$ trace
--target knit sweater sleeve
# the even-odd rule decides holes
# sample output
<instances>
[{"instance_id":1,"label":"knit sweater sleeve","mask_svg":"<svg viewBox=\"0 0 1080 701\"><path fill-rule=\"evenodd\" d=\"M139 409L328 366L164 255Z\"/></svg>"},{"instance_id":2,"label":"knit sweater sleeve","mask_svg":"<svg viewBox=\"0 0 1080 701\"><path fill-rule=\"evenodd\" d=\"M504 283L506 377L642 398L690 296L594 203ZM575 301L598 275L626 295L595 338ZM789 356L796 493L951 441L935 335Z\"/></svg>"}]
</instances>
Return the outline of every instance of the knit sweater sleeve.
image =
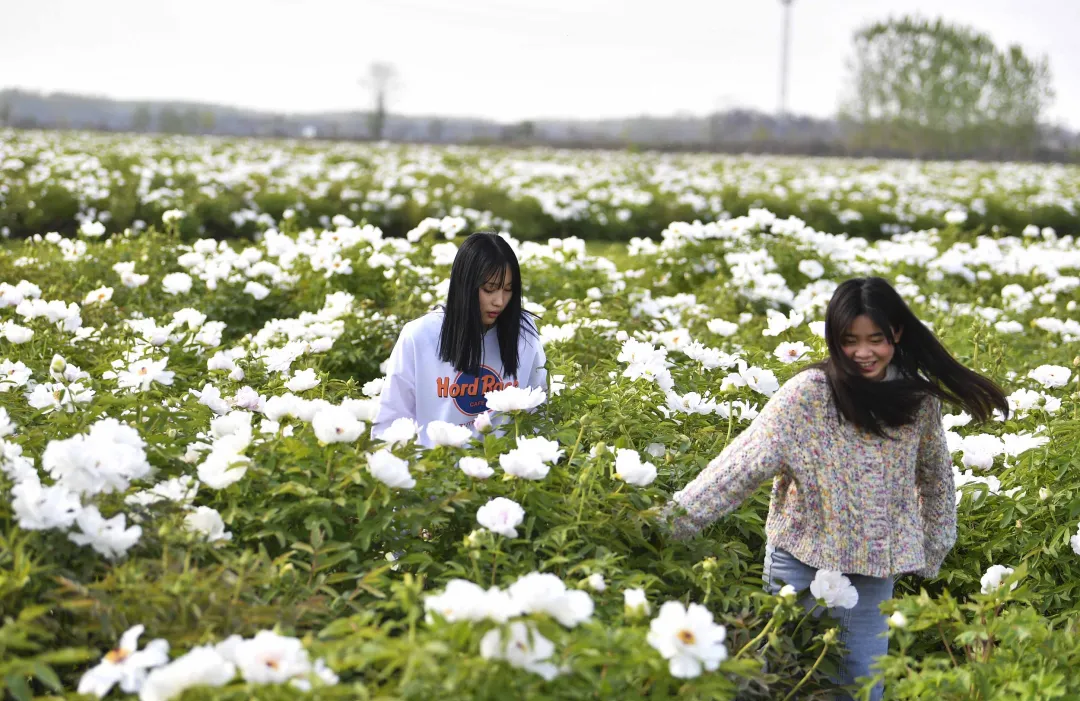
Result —
<instances>
[{"instance_id":1,"label":"knit sweater sleeve","mask_svg":"<svg viewBox=\"0 0 1080 701\"><path fill-rule=\"evenodd\" d=\"M936 397L930 399L931 406L927 414L920 440L916 465L916 480L919 497L920 515L923 529L926 566L918 573L925 577L936 576L946 556L956 541L957 517L953 465L942 422L941 402Z\"/></svg>"},{"instance_id":2,"label":"knit sweater sleeve","mask_svg":"<svg viewBox=\"0 0 1080 701\"><path fill-rule=\"evenodd\" d=\"M677 540L691 537L734 509L753 493L760 484L780 471L786 462L786 443L792 439L791 430L807 385L806 373L801 373L787 383L771 398L751 425L727 445L718 456L711 460L703 471L683 489L675 493L662 512L664 518L674 515L671 521L671 533Z\"/></svg>"}]
</instances>

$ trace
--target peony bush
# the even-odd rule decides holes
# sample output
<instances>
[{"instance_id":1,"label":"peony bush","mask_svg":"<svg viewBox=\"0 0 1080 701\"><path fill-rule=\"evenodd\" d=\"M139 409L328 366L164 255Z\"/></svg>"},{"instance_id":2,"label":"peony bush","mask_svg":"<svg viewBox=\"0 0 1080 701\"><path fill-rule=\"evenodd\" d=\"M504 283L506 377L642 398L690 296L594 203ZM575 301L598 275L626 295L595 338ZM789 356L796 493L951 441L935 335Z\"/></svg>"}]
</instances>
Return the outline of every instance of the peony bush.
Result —
<instances>
[{"instance_id":1,"label":"peony bush","mask_svg":"<svg viewBox=\"0 0 1080 701\"><path fill-rule=\"evenodd\" d=\"M823 607L853 605L855 593L841 573L822 572L808 592L763 593L761 579L768 486L690 543L671 542L656 517L667 498L706 466L798 368L824 356L821 317L834 285L849 275L885 274L956 355L1002 383L1015 412L977 428L963 413L945 414L960 511L959 541L936 580L902 577L882 614L890 616L890 653L879 672L896 698L1068 698L1078 694L1080 576L1076 324L1080 254L1071 236L979 236L954 224L866 242L757 209L720 222L671 223L653 240L637 240L617 262L589 254L579 239L512 240L521 261L527 307L539 314L551 381L546 393L507 389L490 397L479 438L447 426L398 421L382 442L369 437L385 361L402 325L443 298L460 222L438 219L391 239L377 227L340 220L318 230L284 222L251 241L186 240L176 213L140 232L35 236L0 248L0 319L7 340L0 355L0 682L12 697L269 698L308 694L320 698L802 698L828 690L839 655L836 626ZM808 616L798 601L805 594L821 604ZM423 430L436 447L417 447Z\"/></svg>"},{"instance_id":2,"label":"peony bush","mask_svg":"<svg viewBox=\"0 0 1080 701\"><path fill-rule=\"evenodd\" d=\"M629 242L636 237L652 237L670 221L720 221L765 208L783 217L796 216L817 229L876 239L932 227L960 226L1034 238L1075 231L1080 222L1076 204L1080 189L1080 171L1073 165L950 163L700 154L670 154L357 143L38 131L0 129L0 235L21 238L52 231L93 241L129 228L139 232L154 224L187 239L251 237L268 227L335 228L347 222L370 223L392 237L457 234L472 226L511 231L520 239L544 241L553 236ZM331 256L316 263L321 271L340 271L347 263ZM823 275L819 261L808 260L802 272L813 279ZM254 297L269 294L272 287L256 280L248 284ZM184 278L172 278L167 287L181 293ZM432 250L435 262L448 255L446 247Z\"/></svg>"}]
</instances>

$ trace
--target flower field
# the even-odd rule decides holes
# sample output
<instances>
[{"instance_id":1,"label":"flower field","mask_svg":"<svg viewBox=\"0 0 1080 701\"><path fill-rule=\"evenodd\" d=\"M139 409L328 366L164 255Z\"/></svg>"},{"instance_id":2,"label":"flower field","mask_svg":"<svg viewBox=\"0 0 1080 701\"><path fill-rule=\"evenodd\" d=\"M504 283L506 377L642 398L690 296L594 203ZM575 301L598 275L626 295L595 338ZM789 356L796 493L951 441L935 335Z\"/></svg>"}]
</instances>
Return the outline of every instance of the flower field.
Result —
<instances>
[{"instance_id":1,"label":"flower field","mask_svg":"<svg viewBox=\"0 0 1080 701\"><path fill-rule=\"evenodd\" d=\"M183 699L316 698L367 699L823 698L839 657L833 618L805 615L793 596L764 594L760 580L769 485L691 542L671 541L657 516L669 497L702 470L799 368L824 356L823 312L836 283L854 275L884 275L957 357L1005 387L1013 413L981 425L945 406L957 488L958 541L937 578L902 577L889 603L891 650L882 667L889 698L1080 698L1080 429L1078 400L1080 251L1073 236L1080 172L1060 167L872 163L241 142L6 133L0 149L0 221L14 237L0 248L0 688L13 697ZM537 313L551 381L545 397L510 388L488 398L501 429L474 439L447 426L398 425L380 442L369 434L386 361L400 328L444 297L456 245L481 226L508 231L521 263L526 307ZM630 241L616 261L593 255L576 235ZM835 578L823 577L811 593L830 605L851 596ZM439 445L419 449L417 428Z\"/></svg>"},{"instance_id":2,"label":"flower field","mask_svg":"<svg viewBox=\"0 0 1080 701\"><path fill-rule=\"evenodd\" d=\"M636 236L655 236L672 221L710 221L765 208L781 217L796 216L817 230L875 238L962 221L970 229L1019 236L1028 225L1068 232L1080 228L1080 171L1075 166L821 159L411 146L393 145L33 132L0 129L0 234L17 238L54 231L70 235L81 229L93 236L160 223L163 212L177 208L188 214L178 226L184 238L248 236L285 219L300 227L330 228L335 214L376 225L388 236L401 237L426 217L464 217L472 224L507 230L520 239L545 241L552 236L627 241Z\"/></svg>"}]
</instances>

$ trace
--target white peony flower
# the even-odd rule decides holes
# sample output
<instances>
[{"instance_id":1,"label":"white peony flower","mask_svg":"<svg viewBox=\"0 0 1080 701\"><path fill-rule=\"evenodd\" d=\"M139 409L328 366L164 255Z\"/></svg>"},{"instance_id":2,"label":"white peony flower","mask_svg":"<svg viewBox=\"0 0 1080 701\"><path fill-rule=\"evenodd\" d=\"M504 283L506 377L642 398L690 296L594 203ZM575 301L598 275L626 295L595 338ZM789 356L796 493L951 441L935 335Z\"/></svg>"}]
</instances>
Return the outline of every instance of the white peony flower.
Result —
<instances>
[{"instance_id":1,"label":"white peony flower","mask_svg":"<svg viewBox=\"0 0 1080 701\"><path fill-rule=\"evenodd\" d=\"M524 479L533 480L540 480L546 478L551 466L541 460L540 455L517 448L500 455L499 462L500 466L507 474Z\"/></svg>"},{"instance_id":2,"label":"white peony flower","mask_svg":"<svg viewBox=\"0 0 1080 701\"><path fill-rule=\"evenodd\" d=\"M735 334L739 328L738 324L721 319L713 319L707 322L707 327L710 332L725 337L729 337Z\"/></svg>"},{"instance_id":3,"label":"white peony flower","mask_svg":"<svg viewBox=\"0 0 1080 701\"><path fill-rule=\"evenodd\" d=\"M69 533L67 538L79 545L90 545L96 552L110 559L117 559L126 553L141 538L142 530L140 526L126 527L125 515L121 513L110 519L104 519L95 505L83 508L74 521L82 533Z\"/></svg>"},{"instance_id":4,"label":"white peony flower","mask_svg":"<svg viewBox=\"0 0 1080 701\"><path fill-rule=\"evenodd\" d=\"M554 464L562 457L563 451L559 446L557 441L538 436L529 438L519 436L516 441L517 448L523 451L533 453L543 462Z\"/></svg>"},{"instance_id":5,"label":"white peony flower","mask_svg":"<svg viewBox=\"0 0 1080 701\"><path fill-rule=\"evenodd\" d=\"M318 681L321 686L332 686L339 683L339 677L327 665L324 659L321 658L316 660L309 673L304 677L295 677L289 681L291 686L305 692L311 691L313 687L311 681L313 679Z\"/></svg>"},{"instance_id":6,"label":"white peony flower","mask_svg":"<svg viewBox=\"0 0 1080 701\"><path fill-rule=\"evenodd\" d=\"M425 429L433 446L442 446L461 447L472 438L472 430L468 427L441 421L431 421Z\"/></svg>"},{"instance_id":7,"label":"white peony flower","mask_svg":"<svg viewBox=\"0 0 1080 701\"><path fill-rule=\"evenodd\" d=\"M521 577L509 587L508 594L523 613L546 613L554 618L565 627L571 628L590 619L594 611L594 604L588 593L580 590L567 590L564 582L554 574L534 572Z\"/></svg>"},{"instance_id":8,"label":"white peony flower","mask_svg":"<svg viewBox=\"0 0 1080 701\"><path fill-rule=\"evenodd\" d=\"M283 636L268 630L263 630L250 639L243 639L238 636L232 636L216 646L222 657L234 663L245 681L250 683L279 684L299 676L305 676L312 670L308 654L299 638Z\"/></svg>"},{"instance_id":9,"label":"white peony flower","mask_svg":"<svg viewBox=\"0 0 1080 701\"><path fill-rule=\"evenodd\" d=\"M125 497L125 505L149 507L164 500L184 505L193 501L198 492L199 482L187 474L158 483L147 490L140 491Z\"/></svg>"},{"instance_id":10,"label":"white peony flower","mask_svg":"<svg viewBox=\"0 0 1080 701\"><path fill-rule=\"evenodd\" d=\"M284 384L291 392L302 392L313 388L319 385L320 381L314 369L309 368L302 370L296 371L292 377Z\"/></svg>"},{"instance_id":11,"label":"white peony flower","mask_svg":"<svg viewBox=\"0 0 1080 701\"><path fill-rule=\"evenodd\" d=\"M256 281L248 281L244 287L243 292L252 296L255 300L259 301L265 299L270 293L270 289L264 285Z\"/></svg>"},{"instance_id":12,"label":"white peony flower","mask_svg":"<svg viewBox=\"0 0 1080 701\"><path fill-rule=\"evenodd\" d=\"M188 531L200 533L204 535L207 542L215 542L221 540L227 541L232 539L232 533L225 530L225 525L219 512L211 507L199 506L185 517L184 524Z\"/></svg>"},{"instance_id":13,"label":"white peony flower","mask_svg":"<svg viewBox=\"0 0 1080 701\"><path fill-rule=\"evenodd\" d=\"M496 628L488 631L481 640L480 649L483 658L505 660L513 666L539 675L549 682L559 674L559 668L549 661L554 653L554 644L525 622L515 621L509 625L509 634L504 642L502 629Z\"/></svg>"},{"instance_id":14,"label":"white peony flower","mask_svg":"<svg viewBox=\"0 0 1080 701\"><path fill-rule=\"evenodd\" d=\"M476 514L477 522L482 526L493 532L509 538L516 538L518 534L515 528L523 522L525 513L523 509L517 502L501 497L497 497L490 500L483 506L479 508Z\"/></svg>"},{"instance_id":15,"label":"white peony flower","mask_svg":"<svg viewBox=\"0 0 1080 701\"><path fill-rule=\"evenodd\" d=\"M190 292L192 285L192 277L186 273L180 272L175 272L165 275L162 281L163 291L167 294L174 296Z\"/></svg>"},{"instance_id":16,"label":"white peony flower","mask_svg":"<svg viewBox=\"0 0 1080 701\"><path fill-rule=\"evenodd\" d=\"M987 434L972 434L964 437L962 445L963 454L962 462L965 467L987 470L992 466L995 458L1005 452L1005 444L1000 438Z\"/></svg>"},{"instance_id":17,"label":"white peony flower","mask_svg":"<svg viewBox=\"0 0 1080 701\"><path fill-rule=\"evenodd\" d=\"M694 678L699 676L703 670L715 671L728 656L725 644L726 630L724 626L714 623L712 614L704 606L694 603L685 608L680 601L668 601L661 606L658 616L651 621L647 642L669 661L669 672L676 678Z\"/></svg>"},{"instance_id":18,"label":"white peony flower","mask_svg":"<svg viewBox=\"0 0 1080 701\"><path fill-rule=\"evenodd\" d=\"M657 475L657 469L652 463L642 462L638 451L627 449L618 449L616 453L615 468L615 477L635 486L647 486L655 480Z\"/></svg>"},{"instance_id":19,"label":"white peony flower","mask_svg":"<svg viewBox=\"0 0 1080 701\"><path fill-rule=\"evenodd\" d=\"M354 414L344 407L330 407L318 410L312 418L311 424L316 437L322 444L339 443L351 443L357 440L364 431L366 425L357 419Z\"/></svg>"},{"instance_id":20,"label":"white peony flower","mask_svg":"<svg viewBox=\"0 0 1080 701\"><path fill-rule=\"evenodd\" d=\"M22 344L31 340L34 334L33 330L23 326L10 322L4 322L2 325L2 332L7 341L14 344Z\"/></svg>"},{"instance_id":21,"label":"white peony flower","mask_svg":"<svg viewBox=\"0 0 1080 701\"><path fill-rule=\"evenodd\" d=\"M198 479L207 486L216 490L223 489L237 482L245 476L250 458L224 447L213 450L197 468Z\"/></svg>"},{"instance_id":22,"label":"white peony flower","mask_svg":"<svg viewBox=\"0 0 1080 701\"><path fill-rule=\"evenodd\" d=\"M606 583L602 574L598 573L592 573L587 579L588 586L595 591L600 592L604 592L607 587Z\"/></svg>"},{"instance_id":23,"label":"white peony flower","mask_svg":"<svg viewBox=\"0 0 1080 701\"><path fill-rule=\"evenodd\" d=\"M494 470L489 466L487 461L481 458L475 457L463 457L458 462L458 466L467 476L479 479L486 479L490 477L494 474Z\"/></svg>"},{"instance_id":24,"label":"white peony flower","mask_svg":"<svg viewBox=\"0 0 1080 701\"><path fill-rule=\"evenodd\" d=\"M1028 377L1038 382L1048 389L1062 387L1068 383L1071 377L1071 371L1067 367L1051 365L1041 365L1028 373Z\"/></svg>"},{"instance_id":25,"label":"white peony flower","mask_svg":"<svg viewBox=\"0 0 1080 701\"><path fill-rule=\"evenodd\" d=\"M155 382L162 385L172 385L176 372L165 370L167 359L153 360L145 358L131 363L125 370L121 370L117 375L117 384L120 389L129 389L133 392L143 392L149 390L151 385Z\"/></svg>"},{"instance_id":26,"label":"white peony flower","mask_svg":"<svg viewBox=\"0 0 1080 701\"><path fill-rule=\"evenodd\" d=\"M813 280L819 279L825 272L822 264L816 260L810 259L804 259L799 262L798 269L800 272Z\"/></svg>"},{"instance_id":27,"label":"white peony flower","mask_svg":"<svg viewBox=\"0 0 1080 701\"><path fill-rule=\"evenodd\" d=\"M124 632L117 647L106 654L98 665L85 672L80 679L77 690L78 694L92 694L100 698L108 694L114 685L119 684L122 691L129 694L139 693L150 669L168 663L169 643L163 639L154 639L142 650L138 650L138 639L145 630L144 625L137 625Z\"/></svg>"},{"instance_id":28,"label":"white peony flower","mask_svg":"<svg viewBox=\"0 0 1080 701\"><path fill-rule=\"evenodd\" d=\"M184 655L163 666L153 669L146 678L139 696L139 701L167 701L181 695L186 689L203 685L220 687L230 682L236 675L236 665L227 660L212 646L201 646L192 649Z\"/></svg>"},{"instance_id":29,"label":"white peony flower","mask_svg":"<svg viewBox=\"0 0 1080 701\"><path fill-rule=\"evenodd\" d=\"M993 565L989 567L981 578L981 591L984 595L992 593L1001 587L1003 580L1014 574L1014 569L1000 565ZM1010 591L1016 589L1018 582L1013 582L1010 587Z\"/></svg>"},{"instance_id":30,"label":"white peony flower","mask_svg":"<svg viewBox=\"0 0 1080 701\"><path fill-rule=\"evenodd\" d=\"M357 419L371 423L376 419L379 407L379 399L364 399L346 398L341 401L341 407L351 412Z\"/></svg>"},{"instance_id":31,"label":"white peony flower","mask_svg":"<svg viewBox=\"0 0 1080 701\"><path fill-rule=\"evenodd\" d=\"M649 615L650 608L645 591L639 588L629 588L624 591L624 609L627 615L635 616L640 615Z\"/></svg>"},{"instance_id":32,"label":"white peony flower","mask_svg":"<svg viewBox=\"0 0 1080 701\"><path fill-rule=\"evenodd\" d=\"M966 211L957 209L946 211L944 218L945 222L950 225L960 225L967 221L968 215Z\"/></svg>"},{"instance_id":33,"label":"white peony flower","mask_svg":"<svg viewBox=\"0 0 1080 701\"><path fill-rule=\"evenodd\" d=\"M1050 439L1048 436L1038 436L1034 435L1029 432L1023 432L1016 434L1002 434L1001 439L1003 442L1004 452L1007 456L1014 457L1018 456L1029 450L1040 447L1048 443Z\"/></svg>"},{"instance_id":34,"label":"white peony flower","mask_svg":"<svg viewBox=\"0 0 1080 701\"><path fill-rule=\"evenodd\" d=\"M113 295L113 288L105 286L91 291L86 295L82 304L85 306L96 304L102 304L111 300Z\"/></svg>"},{"instance_id":35,"label":"white peony flower","mask_svg":"<svg viewBox=\"0 0 1080 701\"><path fill-rule=\"evenodd\" d=\"M540 388L525 388L510 386L502 390L486 392L485 397L487 410L501 412L524 411L534 409L546 400L546 392Z\"/></svg>"},{"instance_id":36,"label":"white peony flower","mask_svg":"<svg viewBox=\"0 0 1080 701\"><path fill-rule=\"evenodd\" d=\"M774 351L773 355L783 363L787 364L799 361L812 351L810 347L801 342L781 342Z\"/></svg>"},{"instance_id":37,"label":"white peony flower","mask_svg":"<svg viewBox=\"0 0 1080 701\"><path fill-rule=\"evenodd\" d=\"M443 594L425 596L424 606L428 614L428 623L432 620L430 614L436 612L449 622L464 621L481 621L489 619L504 623L511 617L520 615L520 609L513 605L509 596L494 586L486 592L479 586L469 581L461 579L453 579L448 582Z\"/></svg>"},{"instance_id":38,"label":"white peony flower","mask_svg":"<svg viewBox=\"0 0 1080 701\"><path fill-rule=\"evenodd\" d=\"M838 607L848 609L852 608L857 604L859 596L858 592L848 577L837 571L819 569L810 585L811 594L816 598L824 601L826 606L830 608Z\"/></svg>"},{"instance_id":39,"label":"white peony flower","mask_svg":"<svg viewBox=\"0 0 1080 701\"><path fill-rule=\"evenodd\" d=\"M386 449L383 449L368 455L368 470L374 477L388 486L398 488L410 489L414 487L416 482L409 472L407 462L395 456Z\"/></svg>"},{"instance_id":40,"label":"white peony flower","mask_svg":"<svg viewBox=\"0 0 1080 701\"><path fill-rule=\"evenodd\" d=\"M68 529L75 522L82 510L80 496L59 484L45 487L41 485L38 475L31 462L26 475L13 486L11 490L13 512L19 527L28 530Z\"/></svg>"},{"instance_id":41,"label":"white peony flower","mask_svg":"<svg viewBox=\"0 0 1080 701\"><path fill-rule=\"evenodd\" d=\"M486 434L492 430L493 426L490 412L485 412L477 415L474 421L474 426L477 431L482 434Z\"/></svg>"},{"instance_id":42,"label":"white peony flower","mask_svg":"<svg viewBox=\"0 0 1080 701\"><path fill-rule=\"evenodd\" d=\"M6 409L0 406L0 437L8 436L13 434L17 428L17 426L12 420Z\"/></svg>"},{"instance_id":43,"label":"white peony flower","mask_svg":"<svg viewBox=\"0 0 1080 701\"><path fill-rule=\"evenodd\" d=\"M91 426L87 434L80 434L67 439L50 441L42 456L42 467L56 480L57 484L79 494L88 495L126 490L132 480L140 479L148 475L151 469L145 451L145 444L136 429L111 418L98 420Z\"/></svg>"},{"instance_id":44,"label":"white peony flower","mask_svg":"<svg viewBox=\"0 0 1080 701\"><path fill-rule=\"evenodd\" d=\"M415 420L409 417L402 417L394 420L386 430L378 437L392 447L399 445L403 445L414 439L420 431L419 426Z\"/></svg>"},{"instance_id":45,"label":"white peony flower","mask_svg":"<svg viewBox=\"0 0 1080 701\"><path fill-rule=\"evenodd\" d=\"M766 310L767 322L767 328L762 331L763 335L768 336L777 336L789 329L799 327L804 321L804 315L792 310L787 316L772 309Z\"/></svg>"},{"instance_id":46,"label":"white peony flower","mask_svg":"<svg viewBox=\"0 0 1080 701\"><path fill-rule=\"evenodd\" d=\"M970 415L963 411L959 415L947 414L943 415L942 419L942 423L945 430L948 431L956 427L960 427L968 425L972 419Z\"/></svg>"},{"instance_id":47,"label":"white peony flower","mask_svg":"<svg viewBox=\"0 0 1080 701\"><path fill-rule=\"evenodd\" d=\"M362 387L362 392L365 396L373 398L379 397L386 382L386 377L381 377L372 380L366 383Z\"/></svg>"},{"instance_id":48,"label":"white peony flower","mask_svg":"<svg viewBox=\"0 0 1080 701\"><path fill-rule=\"evenodd\" d=\"M6 359L0 362L0 392L6 392L13 388L26 386L32 375L31 371L22 361L12 362Z\"/></svg>"}]
</instances>

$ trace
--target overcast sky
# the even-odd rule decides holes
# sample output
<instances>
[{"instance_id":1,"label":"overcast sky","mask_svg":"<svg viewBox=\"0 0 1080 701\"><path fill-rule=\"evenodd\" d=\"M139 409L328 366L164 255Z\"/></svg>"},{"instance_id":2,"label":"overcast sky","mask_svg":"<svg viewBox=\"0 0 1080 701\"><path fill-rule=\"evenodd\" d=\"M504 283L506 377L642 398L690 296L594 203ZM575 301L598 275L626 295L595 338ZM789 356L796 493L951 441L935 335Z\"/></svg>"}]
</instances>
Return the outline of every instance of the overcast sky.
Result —
<instances>
[{"instance_id":1,"label":"overcast sky","mask_svg":"<svg viewBox=\"0 0 1080 701\"><path fill-rule=\"evenodd\" d=\"M99 94L121 98L177 98L288 112L367 108L371 97L358 82L372 61L392 62L401 78L389 106L394 113L480 116L509 122L532 117L600 117L697 113L742 106L774 112L778 105L782 10L780 0L255 0L0 0L0 86ZM1070 0L794 0L788 106L793 112L818 116L834 115L843 87L855 29L866 22L912 12L962 23L988 33L997 44L1018 43L1029 53L1049 56L1057 96L1049 112L1049 120L1080 129L1080 2Z\"/></svg>"}]
</instances>

